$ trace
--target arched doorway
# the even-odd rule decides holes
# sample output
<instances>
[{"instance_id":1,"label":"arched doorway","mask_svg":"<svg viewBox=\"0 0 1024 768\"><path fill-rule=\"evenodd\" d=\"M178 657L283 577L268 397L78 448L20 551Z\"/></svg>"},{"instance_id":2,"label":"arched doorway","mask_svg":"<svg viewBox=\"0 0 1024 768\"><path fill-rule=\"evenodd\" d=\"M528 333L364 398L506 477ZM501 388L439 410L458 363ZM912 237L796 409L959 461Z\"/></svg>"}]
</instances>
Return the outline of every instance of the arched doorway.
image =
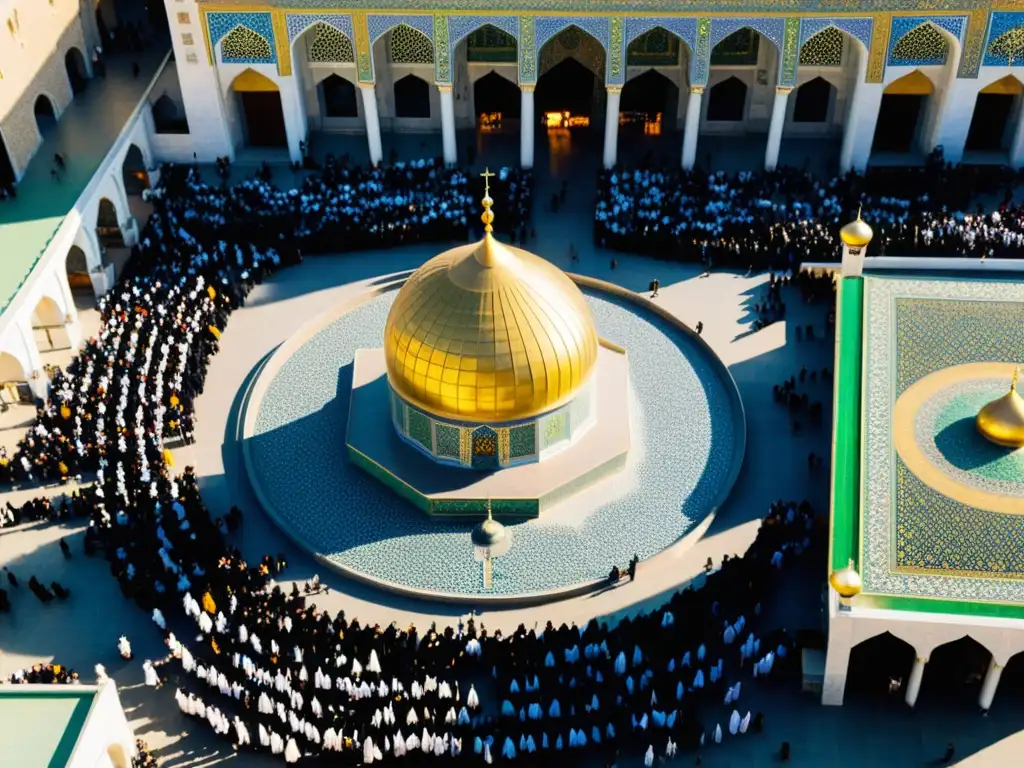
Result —
<instances>
[{"instance_id":1,"label":"arched doorway","mask_svg":"<svg viewBox=\"0 0 1024 768\"><path fill-rule=\"evenodd\" d=\"M318 94L321 110L321 115L326 118L359 118L358 99L355 86L347 79L336 74L330 74L318 84Z\"/></svg>"},{"instance_id":2,"label":"arched doorway","mask_svg":"<svg viewBox=\"0 0 1024 768\"><path fill-rule=\"evenodd\" d=\"M796 90L792 116L793 122L802 123L822 123L828 120L831 107L834 101L835 87L822 77L816 77L803 84Z\"/></svg>"},{"instance_id":3,"label":"arched doorway","mask_svg":"<svg viewBox=\"0 0 1024 768\"><path fill-rule=\"evenodd\" d=\"M45 136L57 125L57 119L55 109L51 100L45 95L41 95L37 97L34 106L34 113L38 131L41 136Z\"/></svg>"},{"instance_id":4,"label":"arched doorway","mask_svg":"<svg viewBox=\"0 0 1024 768\"><path fill-rule=\"evenodd\" d=\"M189 134L189 129L188 121L183 109L167 93L163 93L152 105L155 132L163 134Z\"/></svg>"},{"instance_id":5,"label":"arched doorway","mask_svg":"<svg viewBox=\"0 0 1024 768\"><path fill-rule=\"evenodd\" d=\"M477 118L477 124L483 126L495 120L499 122L503 119L519 119L521 115L521 97L519 87L514 83L493 70L476 80L473 89L474 106Z\"/></svg>"},{"instance_id":6,"label":"arched doorway","mask_svg":"<svg viewBox=\"0 0 1024 768\"><path fill-rule=\"evenodd\" d=\"M126 154L122 167L122 178L126 193L130 196L140 196L142 192L150 187L149 176L144 157L140 148L133 143Z\"/></svg>"},{"instance_id":7,"label":"arched doorway","mask_svg":"<svg viewBox=\"0 0 1024 768\"><path fill-rule=\"evenodd\" d=\"M642 127L655 124L660 129L663 123L673 127L679 106L679 87L666 76L653 68L627 81L623 89L620 102L620 120L628 124Z\"/></svg>"},{"instance_id":8,"label":"arched doorway","mask_svg":"<svg viewBox=\"0 0 1024 768\"><path fill-rule=\"evenodd\" d=\"M409 74L395 81L393 88L394 92L395 116L401 118L430 118L431 114L430 105L430 86L426 81L415 75Z\"/></svg>"},{"instance_id":9,"label":"arched doorway","mask_svg":"<svg viewBox=\"0 0 1024 768\"><path fill-rule=\"evenodd\" d=\"M745 119L747 95L748 89L746 84L736 76L731 76L711 87L708 92L706 119L710 122L739 122Z\"/></svg>"},{"instance_id":10,"label":"arched doorway","mask_svg":"<svg viewBox=\"0 0 1024 768\"><path fill-rule=\"evenodd\" d=\"M966 151L1003 152L1009 148L1013 137L1013 127L1021 117L1021 104L1024 87L1014 75L1007 75L982 89L978 94L965 146Z\"/></svg>"},{"instance_id":11,"label":"arched doorway","mask_svg":"<svg viewBox=\"0 0 1024 768\"><path fill-rule=\"evenodd\" d=\"M278 148L287 146L287 136L280 93L277 85L267 77L251 69L247 69L236 77L231 85L231 89L235 94L242 122L245 144L254 147Z\"/></svg>"},{"instance_id":12,"label":"arched doorway","mask_svg":"<svg viewBox=\"0 0 1024 768\"><path fill-rule=\"evenodd\" d=\"M920 125L926 102L934 91L934 87L930 79L919 70L914 71L890 83L884 90L877 120L872 152L907 153L917 150L919 142Z\"/></svg>"},{"instance_id":13,"label":"arched doorway","mask_svg":"<svg viewBox=\"0 0 1024 768\"><path fill-rule=\"evenodd\" d=\"M119 220L118 213L114 205L109 199L104 197L99 201L96 230L102 248L124 248L125 246Z\"/></svg>"},{"instance_id":14,"label":"arched doorway","mask_svg":"<svg viewBox=\"0 0 1024 768\"><path fill-rule=\"evenodd\" d=\"M546 42L538 53L538 79L535 92L535 109L542 116L541 121L552 127L584 127L595 124L593 119L603 110L605 94L604 84L605 52L599 40L572 24Z\"/></svg>"},{"instance_id":15,"label":"arched doorway","mask_svg":"<svg viewBox=\"0 0 1024 768\"><path fill-rule=\"evenodd\" d=\"M85 253L78 245L73 245L69 250L66 260L66 270L69 286L73 292L88 292L92 293L93 289L89 273L88 261Z\"/></svg>"},{"instance_id":16,"label":"arched doorway","mask_svg":"<svg viewBox=\"0 0 1024 768\"><path fill-rule=\"evenodd\" d=\"M18 359L12 354L5 352L0 352L0 414L7 414L13 406L31 404L34 399L28 384L28 373ZM5 446L10 452L15 446L4 436ZM27 415L31 417L31 412L26 410Z\"/></svg>"},{"instance_id":17,"label":"arched doorway","mask_svg":"<svg viewBox=\"0 0 1024 768\"><path fill-rule=\"evenodd\" d=\"M867 698L879 701L887 698L895 704L903 706L905 687L914 662L915 650L910 644L886 632L861 642L851 650L846 683L846 699Z\"/></svg>"},{"instance_id":18,"label":"arched doorway","mask_svg":"<svg viewBox=\"0 0 1024 768\"><path fill-rule=\"evenodd\" d=\"M41 353L70 348L70 339L65 327L67 318L54 299L48 296L43 296L34 309L31 317L31 321L37 347Z\"/></svg>"},{"instance_id":19,"label":"arched doorway","mask_svg":"<svg viewBox=\"0 0 1024 768\"><path fill-rule=\"evenodd\" d=\"M471 465L473 469L485 471L495 471L499 469L498 443L498 435L491 427L481 426L473 431L471 444L472 452Z\"/></svg>"},{"instance_id":20,"label":"arched doorway","mask_svg":"<svg viewBox=\"0 0 1024 768\"><path fill-rule=\"evenodd\" d=\"M88 84L88 76L85 61L82 53L77 47L72 47L67 52L65 56L65 68L73 94L77 95L85 90Z\"/></svg>"},{"instance_id":21,"label":"arched doorway","mask_svg":"<svg viewBox=\"0 0 1024 768\"><path fill-rule=\"evenodd\" d=\"M923 675L921 693L919 699L920 703L930 703L940 699L943 703L943 708L946 712L950 706L972 711L976 709L982 681L987 670L991 656L987 649L971 637L965 636L957 640L937 647L931 653Z\"/></svg>"},{"instance_id":22,"label":"arched doorway","mask_svg":"<svg viewBox=\"0 0 1024 768\"><path fill-rule=\"evenodd\" d=\"M7 197L13 190L16 179L16 175L8 151L5 137L0 132L0 200Z\"/></svg>"}]
</instances>

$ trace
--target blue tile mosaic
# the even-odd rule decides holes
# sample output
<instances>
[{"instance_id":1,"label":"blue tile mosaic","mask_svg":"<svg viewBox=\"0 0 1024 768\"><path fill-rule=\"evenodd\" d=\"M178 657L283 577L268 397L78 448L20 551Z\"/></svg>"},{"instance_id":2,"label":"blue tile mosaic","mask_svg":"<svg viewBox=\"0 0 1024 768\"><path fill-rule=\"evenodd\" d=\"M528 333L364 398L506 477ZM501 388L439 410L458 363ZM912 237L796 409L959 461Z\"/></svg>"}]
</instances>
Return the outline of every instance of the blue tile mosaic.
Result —
<instances>
[{"instance_id":1,"label":"blue tile mosaic","mask_svg":"<svg viewBox=\"0 0 1024 768\"><path fill-rule=\"evenodd\" d=\"M993 43L1006 33L1024 26L1024 13L1016 12L992 12L989 18L989 26L985 46L983 60L984 66L1024 66L1024 56L1016 56L1011 59L1006 50L1000 51L998 46L993 50ZM1008 46L1011 50L1017 46Z\"/></svg>"},{"instance_id":2,"label":"blue tile mosaic","mask_svg":"<svg viewBox=\"0 0 1024 768\"><path fill-rule=\"evenodd\" d=\"M801 20L801 26L799 44L801 48L807 40L828 27L834 27L847 33L864 44L866 49L870 49L873 24L873 18L852 18L839 17L835 18L805 18Z\"/></svg>"},{"instance_id":3,"label":"blue tile mosaic","mask_svg":"<svg viewBox=\"0 0 1024 768\"><path fill-rule=\"evenodd\" d=\"M286 25L289 42L293 42L300 34L316 23L324 23L330 25L348 37L351 42L354 38L351 16L347 14L286 14Z\"/></svg>"},{"instance_id":4,"label":"blue tile mosaic","mask_svg":"<svg viewBox=\"0 0 1024 768\"><path fill-rule=\"evenodd\" d=\"M692 55L696 45L697 31L697 18L672 18L645 17L643 18L626 18L625 23L625 42L627 46L639 37L655 28L660 27L674 34L684 42L688 49L688 55Z\"/></svg>"},{"instance_id":5,"label":"blue tile mosaic","mask_svg":"<svg viewBox=\"0 0 1024 768\"><path fill-rule=\"evenodd\" d=\"M264 38L269 43L270 55L266 57L223 57L222 60L229 63L276 63L276 52L271 13L241 13L211 12L206 15L211 46L215 50L222 39L237 27L243 27L252 31Z\"/></svg>"},{"instance_id":6,"label":"blue tile mosaic","mask_svg":"<svg viewBox=\"0 0 1024 768\"><path fill-rule=\"evenodd\" d=\"M433 17L429 15L392 15L368 14L367 22L371 44L375 42L388 31L400 24L404 24L423 33L433 43Z\"/></svg>"},{"instance_id":7,"label":"blue tile mosaic","mask_svg":"<svg viewBox=\"0 0 1024 768\"><path fill-rule=\"evenodd\" d=\"M917 66L940 65L946 62L947 51L922 50L910 56L896 58L896 47L905 36L924 24L929 23L948 32L957 40L962 42L967 16L934 16L930 17L904 16L893 17L890 33L889 49L887 59L887 66Z\"/></svg>"},{"instance_id":8,"label":"blue tile mosaic","mask_svg":"<svg viewBox=\"0 0 1024 768\"><path fill-rule=\"evenodd\" d=\"M768 39L773 43L777 51L781 52L783 48L785 25L785 19L774 17L769 18L757 17L749 17L745 18L716 18L712 20L710 36L710 47L712 51L716 45L730 35L745 27L749 27Z\"/></svg>"},{"instance_id":9,"label":"blue tile mosaic","mask_svg":"<svg viewBox=\"0 0 1024 768\"><path fill-rule=\"evenodd\" d=\"M535 21L535 51L538 56L541 49L545 43L566 28L570 26L575 26L591 35L600 42L606 53L610 50L610 40L609 19L605 17L573 17L551 16L538 16Z\"/></svg>"},{"instance_id":10,"label":"blue tile mosaic","mask_svg":"<svg viewBox=\"0 0 1024 768\"><path fill-rule=\"evenodd\" d=\"M457 43L481 27L488 24L501 30L515 38L518 43L519 35L519 21L517 16L494 16L475 15L471 16L448 16L449 39L451 48L453 52Z\"/></svg>"},{"instance_id":11,"label":"blue tile mosaic","mask_svg":"<svg viewBox=\"0 0 1024 768\"><path fill-rule=\"evenodd\" d=\"M588 299L600 335L628 349L633 402L634 461L628 490L588 511L573 510L571 522L548 515L509 527L512 543L509 552L494 561L493 594L511 595L564 587L605 577L613 564L624 565L635 553L646 559L674 542L705 517L733 467L738 414L731 408L730 383L721 378L717 361L658 318L639 314L634 307L591 294ZM468 525L429 519L353 464L346 456L345 439L353 357L356 349L379 347L393 292L360 306L314 335L274 375L259 406L249 448L254 470L283 523L318 552L344 567L409 588L468 595L483 593L481 567L474 559Z\"/></svg>"}]
</instances>

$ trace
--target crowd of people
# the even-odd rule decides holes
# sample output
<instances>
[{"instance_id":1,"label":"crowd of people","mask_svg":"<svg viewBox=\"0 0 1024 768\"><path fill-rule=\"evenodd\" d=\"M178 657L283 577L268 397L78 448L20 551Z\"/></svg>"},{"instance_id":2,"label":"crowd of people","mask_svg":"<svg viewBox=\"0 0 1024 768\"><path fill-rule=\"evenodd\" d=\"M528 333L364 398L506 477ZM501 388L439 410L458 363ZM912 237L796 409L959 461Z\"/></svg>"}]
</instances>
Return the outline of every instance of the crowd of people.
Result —
<instances>
[{"instance_id":1,"label":"crowd of people","mask_svg":"<svg viewBox=\"0 0 1024 768\"><path fill-rule=\"evenodd\" d=\"M53 381L53 395L10 462L10 480L42 481L88 474L96 480L67 503L66 514L87 516L86 553L102 552L125 597L133 599L166 634L179 706L243 748L281 754L288 761L334 751L351 764L408 755L461 756L486 762L501 756L531 764L555 763L564 749L613 756L620 749L667 756L761 726L763 715L741 714L741 684L787 664L793 641L783 632L761 632L760 609L779 568L811 546L813 511L805 501L774 504L749 552L725 561L700 590L680 591L658 610L610 625L600 623L490 633L474 622L438 629L379 627L317 609L311 595L283 591L271 581L285 564L279 555L250 564L229 541L230 521L214 518L203 504L192 468L175 475L164 441L190 438L193 400L201 394L207 367L232 310L243 305L252 286L309 252L466 237L475 219L474 180L426 161L366 172L338 166L291 192L280 192L265 178L217 188L202 182L193 168L164 167L152 214L122 282L101 301L102 330ZM507 184L507 194L493 191L494 198L529 211L529 176L503 168L491 185ZM146 662L146 683L158 686L167 667ZM46 518L62 514L39 502L29 502L29 515Z\"/></svg>"},{"instance_id":2,"label":"crowd of people","mask_svg":"<svg viewBox=\"0 0 1024 768\"><path fill-rule=\"evenodd\" d=\"M13 673L7 681L11 684L81 684L78 673L65 665L51 662L34 664L31 668L18 670Z\"/></svg>"},{"instance_id":3,"label":"crowd of people","mask_svg":"<svg viewBox=\"0 0 1024 768\"><path fill-rule=\"evenodd\" d=\"M839 229L860 211L874 231L870 255L956 255L982 257L1024 257L1024 207L1012 202L1020 174L1005 167L948 166L936 155L922 168L872 169L865 175L850 173L826 181L786 166L770 172L711 173L682 170L676 167L603 170L599 176L594 235L597 245L613 249L730 268L789 269L804 261L837 261L840 254ZM993 190L1004 190L997 210L987 215L975 200Z\"/></svg>"}]
</instances>

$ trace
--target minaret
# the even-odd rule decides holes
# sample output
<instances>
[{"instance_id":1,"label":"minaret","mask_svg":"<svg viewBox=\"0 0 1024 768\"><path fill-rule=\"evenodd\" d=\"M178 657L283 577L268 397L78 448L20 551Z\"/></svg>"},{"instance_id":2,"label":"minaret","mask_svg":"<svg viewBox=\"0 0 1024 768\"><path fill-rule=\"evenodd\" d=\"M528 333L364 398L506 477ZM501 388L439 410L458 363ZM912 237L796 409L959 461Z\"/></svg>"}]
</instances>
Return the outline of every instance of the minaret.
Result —
<instances>
[{"instance_id":1,"label":"minaret","mask_svg":"<svg viewBox=\"0 0 1024 768\"><path fill-rule=\"evenodd\" d=\"M842 264L842 277L862 277L863 263L866 249L873 236L873 231L869 225L861 219L861 209L859 207L857 218L843 227L840 232L840 236L843 243Z\"/></svg>"}]
</instances>

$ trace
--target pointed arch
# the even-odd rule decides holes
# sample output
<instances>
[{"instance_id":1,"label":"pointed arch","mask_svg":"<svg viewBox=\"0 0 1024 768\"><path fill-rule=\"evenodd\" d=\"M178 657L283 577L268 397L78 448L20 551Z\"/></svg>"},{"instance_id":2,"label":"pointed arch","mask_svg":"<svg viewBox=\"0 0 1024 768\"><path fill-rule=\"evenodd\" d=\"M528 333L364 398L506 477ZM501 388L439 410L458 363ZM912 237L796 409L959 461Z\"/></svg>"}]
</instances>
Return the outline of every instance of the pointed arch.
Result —
<instances>
[{"instance_id":1,"label":"pointed arch","mask_svg":"<svg viewBox=\"0 0 1024 768\"><path fill-rule=\"evenodd\" d=\"M229 88L236 92L278 92L280 87L270 78L250 68L248 68L237 75L232 81Z\"/></svg>"},{"instance_id":2,"label":"pointed arch","mask_svg":"<svg viewBox=\"0 0 1024 768\"><path fill-rule=\"evenodd\" d=\"M12 353L5 351L0 351L0 385L12 382L25 382L28 378L27 367Z\"/></svg>"},{"instance_id":3,"label":"pointed arch","mask_svg":"<svg viewBox=\"0 0 1024 768\"><path fill-rule=\"evenodd\" d=\"M393 88L396 117L403 118L427 118L431 117L430 102L430 86L425 80L412 74L409 74L395 81Z\"/></svg>"},{"instance_id":4,"label":"pointed arch","mask_svg":"<svg viewBox=\"0 0 1024 768\"><path fill-rule=\"evenodd\" d=\"M710 122L736 122L744 120L748 95L748 85L734 75L716 83L708 89L706 120Z\"/></svg>"},{"instance_id":5,"label":"pointed arch","mask_svg":"<svg viewBox=\"0 0 1024 768\"><path fill-rule=\"evenodd\" d=\"M229 31L219 42L221 61L227 63L262 63L274 61L274 54L273 47L268 39L259 33L243 25L239 24Z\"/></svg>"},{"instance_id":6,"label":"pointed arch","mask_svg":"<svg viewBox=\"0 0 1024 768\"><path fill-rule=\"evenodd\" d=\"M1024 26L1016 26L1002 32L998 32L993 28L990 40L985 53L984 66L1024 66ZM994 18L992 23L995 28L996 21Z\"/></svg>"},{"instance_id":7,"label":"pointed arch","mask_svg":"<svg viewBox=\"0 0 1024 768\"><path fill-rule=\"evenodd\" d=\"M896 28L891 38L888 60L888 66L940 66L947 63L951 52L955 55L959 50L959 35L962 28L962 18L958 25L948 29L941 26L931 19L899 19L893 23L903 22L908 28Z\"/></svg>"},{"instance_id":8,"label":"pointed arch","mask_svg":"<svg viewBox=\"0 0 1024 768\"><path fill-rule=\"evenodd\" d=\"M842 65L845 34L835 26L831 25L826 27L806 40L801 47L799 57L799 67L838 67Z\"/></svg>"},{"instance_id":9,"label":"pointed arch","mask_svg":"<svg viewBox=\"0 0 1024 768\"><path fill-rule=\"evenodd\" d=\"M317 21L305 29L300 36L306 46L307 60L312 63L355 63L353 42L350 37L333 25L323 21Z\"/></svg>"},{"instance_id":10,"label":"pointed arch","mask_svg":"<svg viewBox=\"0 0 1024 768\"><path fill-rule=\"evenodd\" d=\"M711 66L756 66L762 38L770 42L777 56L781 55L785 30L785 18L734 18L713 20L709 38Z\"/></svg>"},{"instance_id":11,"label":"pointed arch","mask_svg":"<svg viewBox=\"0 0 1024 768\"><path fill-rule=\"evenodd\" d=\"M984 86L978 93L983 94L1018 95L1024 93L1024 83L1013 74L1008 74Z\"/></svg>"},{"instance_id":12,"label":"pointed arch","mask_svg":"<svg viewBox=\"0 0 1024 768\"><path fill-rule=\"evenodd\" d=\"M406 23L402 23L391 29L387 36L389 45L390 62L400 64L434 64L434 50L433 43L429 36Z\"/></svg>"},{"instance_id":13,"label":"pointed arch","mask_svg":"<svg viewBox=\"0 0 1024 768\"><path fill-rule=\"evenodd\" d=\"M575 23L569 23L558 32L550 36L538 49L538 79L565 60L571 58L589 70L603 83L607 53L606 48L600 39Z\"/></svg>"},{"instance_id":14,"label":"pointed arch","mask_svg":"<svg viewBox=\"0 0 1024 768\"><path fill-rule=\"evenodd\" d=\"M930 78L919 69L914 69L913 71L893 81L886 86L883 93L887 95L902 95L925 96L933 94L935 87Z\"/></svg>"},{"instance_id":15,"label":"pointed arch","mask_svg":"<svg viewBox=\"0 0 1024 768\"><path fill-rule=\"evenodd\" d=\"M467 34L455 44L459 48L464 47L466 52L466 61L471 62L494 63L514 63L518 61L518 41L516 36L496 25L490 23L486 23L479 26Z\"/></svg>"},{"instance_id":16,"label":"pointed arch","mask_svg":"<svg viewBox=\"0 0 1024 768\"><path fill-rule=\"evenodd\" d=\"M690 57L689 43L677 33L659 24L637 35L627 43L626 54L626 66L675 66L679 64L681 56Z\"/></svg>"}]
</instances>

